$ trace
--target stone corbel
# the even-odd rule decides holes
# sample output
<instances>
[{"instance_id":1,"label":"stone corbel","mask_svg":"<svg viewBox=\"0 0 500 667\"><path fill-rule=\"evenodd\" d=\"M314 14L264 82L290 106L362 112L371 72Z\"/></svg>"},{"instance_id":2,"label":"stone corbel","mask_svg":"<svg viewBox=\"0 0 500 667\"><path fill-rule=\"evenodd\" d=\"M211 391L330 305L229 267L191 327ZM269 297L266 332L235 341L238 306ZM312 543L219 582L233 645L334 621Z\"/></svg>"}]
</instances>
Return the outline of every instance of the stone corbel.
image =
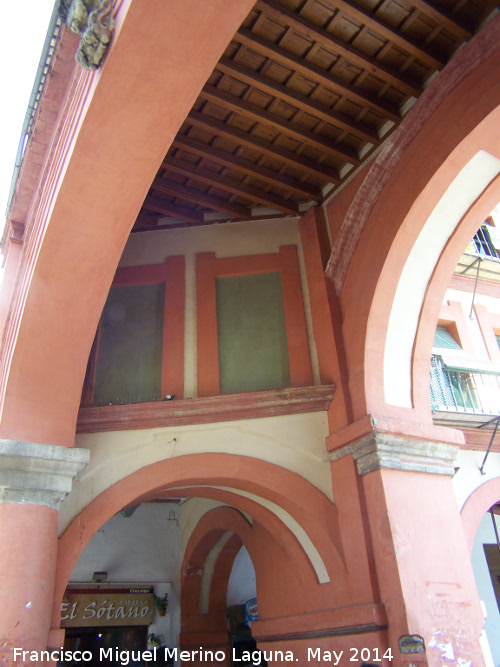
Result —
<instances>
[{"instance_id":1,"label":"stone corbel","mask_svg":"<svg viewBox=\"0 0 500 667\"><path fill-rule=\"evenodd\" d=\"M358 473L362 476L382 468L439 474L453 476L455 473L454 462L460 447L444 443L423 440L401 436L375 430L356 441L329 453L329 461L335 461L347 455L352 455L357 465Z\"/></svg>"},{"instance_id":2,"label":"stone corbel","mask_svg":"<svg viewBox=\"0 0 500 667\"><path fill-rule=\"evenodd\" d=\"M97 69L101 66L112 39L114 24L112 16L112 0L61 0L59 7L59 14L71 30L82 36L74 58L82 68L92 71Z\"/></svg>"},{"instance_id":3,"label":"stone corbel","mask_svg":"<svg viewBox=\"0 0 500 667\"><path fill-rule=\"evenodd\" d=\"M11 440L0 440L0 504L7 503L21 503L41 505L54 509L58 509L61 502L71 491L73 480L86 466L90 457L90 451L86 449L65 447Z\"/></svg>"}]
</instances>

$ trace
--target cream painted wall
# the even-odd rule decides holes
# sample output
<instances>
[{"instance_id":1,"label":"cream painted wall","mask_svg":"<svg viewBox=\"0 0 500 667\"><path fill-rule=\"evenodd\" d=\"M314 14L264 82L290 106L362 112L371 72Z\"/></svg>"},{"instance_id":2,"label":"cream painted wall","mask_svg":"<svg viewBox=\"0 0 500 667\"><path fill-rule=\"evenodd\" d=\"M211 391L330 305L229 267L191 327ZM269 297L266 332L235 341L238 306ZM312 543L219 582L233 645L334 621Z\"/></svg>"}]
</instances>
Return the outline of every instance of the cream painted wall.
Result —
<instances>
[{"instance_id":1,"label":"cream painted wall","mask_svg":"<svg viewBox=\"0 0 500 667\"><path fill-rule=\"evenodd\" d=\"M256 221L174 229L168 229L131 235L124 250L119 267L163 263L168 256L183 255L186 261L185 359L185 397L195 397L197 393L196 372L196 285L195 274L197 253L215 252L217 258L276 253L281 245L295 245L297 248L309 346L314 385L320 384L318 358L313 334L309 295L307 287L305 269L298 222L298 218L285 218L281 220L265 221Z\"/></svg>"}]
</instances>

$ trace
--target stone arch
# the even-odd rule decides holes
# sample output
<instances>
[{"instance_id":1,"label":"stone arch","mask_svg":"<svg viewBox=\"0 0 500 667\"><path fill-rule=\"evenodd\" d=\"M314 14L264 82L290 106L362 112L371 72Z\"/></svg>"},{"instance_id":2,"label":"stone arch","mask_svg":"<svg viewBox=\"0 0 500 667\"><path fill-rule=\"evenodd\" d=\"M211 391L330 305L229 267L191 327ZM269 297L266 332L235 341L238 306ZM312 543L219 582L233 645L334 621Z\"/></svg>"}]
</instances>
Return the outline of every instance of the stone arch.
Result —
<instances>
[{"instance_id":1,"label":"stone arch","mask_svg":"<svg viewBox=\"0 0 500 667\"><path fill-rule=\"evenodd\" d=\"M500 477L498 477L483 483L470 494L461 510L461 516L464 528L465 538L470 552L472 552L475 538L479 525L485 514L492 506L500 500Z\"/></svg>"},{"instance_id":2,"label":"stone arch","mask_svg":"<svg viewBox=\"0 0 500 667\"><path fill-rule=\"evenodd\" d=\"M467 237L475 223L459 225L473 206L480 208L479 199L500 199L500 182L496 177L500 168L500 139L497 131L500 115L500 86L497 82L500 66L499 34L500 22L497 18L481 33L475 37L449 65L435 86L431 85L407 116L386 148L375 161L365 177L365 183L382 182L361 212L364 226L343 283L340 296L344 319L344 332L355 420L369 413L387 415L431 424L431 411L420 390L414 390L415 373L422 373L421 357L414 357L414 346L429 281L435 275L434 291L444 291L444 283L437 284L437 265L443 252L456 229L456 242ZM450 203L445 200L447 194L453 196L480 161L479 154L487 163L482 176L456 209L449 229L436 240L434 257L427 253L425 275L419 263L426 234L430 239L440 223L431 216ZM433 109L429 116L426 105ZM406 310L399 310L402 302Z\"/></svg>"},{"instance_id":3,"label":"stone arch","mask_svg":"<svg viewBox=\"0 0 500 667\"><path fill-rule=\"evenodd\" d=\"M229 578L236 555L244 543L251 555L252 547L251 525L239 511L229 507L221 507L207 511L199 521L188 542L184 556L181 571L181 632L196 631L225 631L226 594ZM214 563L208 578L205 577L207 560L216 550ZM204 586L208 588L207 608L202 610L201 599Z\"/></svg>"},{"instance_id":4,"label":"stone arch","mask_svg":"<svg viewBox=\"0 0 500 667\"><path fill-rule=\"evenodd\" d=\"M321 492L296 474L260 460L241 456L221 454L196 454L162 461L141 468L107 489L96 498L72 521L59 540L58 560L52 624L57 628L60 602L73 567L84 548L101 525L123 508L158 496L183 494L217 499L256 518L253 530L261 541L273 539L273 550L284 560L288 559L296 562L304 598L323 606L334 597L345 600L348 593L347 573L343 559L336 508ZM317 574L323 569L328 574L322 586ZM303 536L295 534L302 531Z\"/></svg>"}]
</instances>

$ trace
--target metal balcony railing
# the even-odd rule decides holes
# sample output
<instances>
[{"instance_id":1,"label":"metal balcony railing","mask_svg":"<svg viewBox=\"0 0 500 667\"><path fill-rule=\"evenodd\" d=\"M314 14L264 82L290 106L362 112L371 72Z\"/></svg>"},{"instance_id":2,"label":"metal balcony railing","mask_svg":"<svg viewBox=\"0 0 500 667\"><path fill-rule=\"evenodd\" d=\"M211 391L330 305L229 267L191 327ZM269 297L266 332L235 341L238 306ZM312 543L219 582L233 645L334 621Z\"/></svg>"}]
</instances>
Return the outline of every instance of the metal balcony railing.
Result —
<instances>
[{"instance_id":1,"label":"metal balcony railing","mask_svg":"<svg viewBox=\"0 0 500 667\"><path fill-rule=\"evenodd\" d=\"M430 382L431 406L434 411L444 411L493 415L500 415L500 376L494 374L456 370L447 368L440 356L433 356L431 361Z\"/></svg>"},{"instance_id":2,"label":"metal balcony railing","mask_svg":"<svg viewBox=\"0 0 500 667\"><path fill-rule=\"evenodd\" d=\"M477 231L466 250L466 251L482 257L499 260L498 254L494 245L487 227L487 225L483 225Z\"/></svg>"}]
</instances>

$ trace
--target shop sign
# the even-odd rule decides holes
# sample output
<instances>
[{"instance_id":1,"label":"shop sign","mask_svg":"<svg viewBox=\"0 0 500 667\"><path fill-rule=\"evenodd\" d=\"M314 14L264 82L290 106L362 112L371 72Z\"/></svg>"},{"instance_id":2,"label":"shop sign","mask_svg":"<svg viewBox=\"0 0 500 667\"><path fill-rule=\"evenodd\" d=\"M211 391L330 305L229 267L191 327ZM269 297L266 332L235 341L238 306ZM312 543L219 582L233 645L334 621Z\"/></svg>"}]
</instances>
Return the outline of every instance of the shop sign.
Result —
<instances>
[{"instance_id":1,"label":"shop sign","mask_svg":"<svg viewBox=\"0 0 500 667\"><path fill-rule=\"evenodd\" d=\"M150 625L154 619L154 601L151 588L110 588L108 589L67 589L61 608L61 627L90 627Z\"/></svg>"},{"instance_id":2,"label":"shop sign","mask_svg":"<svg viewBox=\"0 0 500 667\"><path fill-rule=\"evenodd\" d=\"M249 622L253 622L258 620L257 598L252 598L246 602L244 608L245 620L245 624L248 624Z\"/></svg>"}]
</instances>

